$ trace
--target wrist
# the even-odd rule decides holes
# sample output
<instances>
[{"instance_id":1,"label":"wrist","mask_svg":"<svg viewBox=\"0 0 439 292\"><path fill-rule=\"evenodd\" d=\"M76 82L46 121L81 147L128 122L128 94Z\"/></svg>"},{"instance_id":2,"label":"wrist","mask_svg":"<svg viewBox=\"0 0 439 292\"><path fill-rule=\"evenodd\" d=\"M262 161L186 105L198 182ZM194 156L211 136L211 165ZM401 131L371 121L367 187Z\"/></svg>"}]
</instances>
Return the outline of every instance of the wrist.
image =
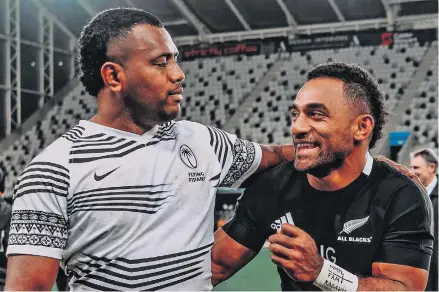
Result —
<instances>
[{"instance_id":1,"label":"wrist","mask_svg":"<svg viewBox=\"0 0 439 292\"><path fill-rule=\"evenodd\" d=\"M322 268L319 274L313 284L318 287L324 291L357 291L359 278L355 275L347 271L335 264L325 259L324 258Z\"/></svg>"}]
</instances>

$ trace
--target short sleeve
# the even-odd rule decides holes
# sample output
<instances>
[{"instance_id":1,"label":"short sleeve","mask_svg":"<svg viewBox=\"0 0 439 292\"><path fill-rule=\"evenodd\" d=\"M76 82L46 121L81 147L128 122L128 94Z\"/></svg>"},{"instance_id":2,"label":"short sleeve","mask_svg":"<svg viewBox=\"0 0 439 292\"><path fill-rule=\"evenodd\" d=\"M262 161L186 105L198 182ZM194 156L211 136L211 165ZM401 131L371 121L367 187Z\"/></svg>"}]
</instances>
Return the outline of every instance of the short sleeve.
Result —
<instances>
[{"instance_id":1,"label":"short sleeve","mask_svg":"<svg viewBox=\"0 0 439 292\"><path fill-rule=\"evenodd\" d=\"M390 205L385 218L386 228L378 254L375 262L381 262L412 266L414 267L428 270L432 253L434 235L433 237L432 205L425 191L413 184L407 184L398 189Z\"/></svg>"},{"instance_id":2,"label":"short sleeve","mask_svg":"<svg viewBox=\"0 0 439 292\"><path fill-rule=\"evenodd\" d=\"M262 151L260 145L246 140L240 139L237 136L213 127L207 126L208 134L209 132L210 145L215 153L221 167L220 182L219 187L237 187L258 169L262 156Z\"/></svg>"},{"instance_id":3,"label":"short sleeve","mask_svg":"<svg viewBox=\"0 0 439 292\"><path fill-rule=\"evenodd\" d=\"M270 185L263 177L263 173L255 175L258 177L254 181L244 192L238 200L236 207L234 216L223 226L223 230L233 239L240 244L256 252L260 250L269 235L266 231L263 224L265 216L267 211L268 205L274 201L273 191L269 194L266 189L266 185ZM268 196L272 198L272 202L265 202Z\"/></svg>"},{"instance_id":4,"label":"short sleeve","mask_svg":"<svg viewBox=\"0 0 439 292\"><path fill-rule=\"evenodd\" d=\"M69 186L70 177L68 168L49 156L61 159L48 149L47 150L35 158L25 169L17 181L14 193L14 199L10 229L7 255L24 254L44 256L59 259L61 259L63 250L66 245L68 232L66 202Z\"/></svg>"}]
</instances>

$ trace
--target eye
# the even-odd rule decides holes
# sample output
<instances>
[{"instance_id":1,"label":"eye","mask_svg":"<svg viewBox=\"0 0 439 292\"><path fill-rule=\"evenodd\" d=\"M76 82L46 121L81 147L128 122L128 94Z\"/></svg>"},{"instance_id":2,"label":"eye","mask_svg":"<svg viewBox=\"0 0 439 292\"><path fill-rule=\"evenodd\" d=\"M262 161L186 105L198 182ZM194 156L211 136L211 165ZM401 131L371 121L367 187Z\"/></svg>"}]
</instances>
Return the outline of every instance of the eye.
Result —
<instances>
[{"instance_id":1,"label":"eye","mask_svg":"<svg viewBox=\"0 0 439 292\"><path fill-rule=\"evenodd\" d=\"M168 62L163 62L165 63L156 63L155 65L160 67L163 68L167 66L168 64Z\"/></svg>"},{"instance_id":2,"label":"eye","mask_svg":"<svg viewBox=\"0 0 439 292\"><path fill-rule=\"evenodd\" d=\"M295 111L291 111L290 114L291 118L293 119L297 118L298 114L299 113Z\"/></svg>"},{"instance_id":3,"label":"eye","mask_svg":"<svg viewBox=\"0 0 439 292\"><path fill-rule=\"evenodd\" d=\"M317 111L312 111L310 114L311 117L315 117L320 118L318 117L322 117L326 116L321 112Z\"/></svg>"}]
</instances>

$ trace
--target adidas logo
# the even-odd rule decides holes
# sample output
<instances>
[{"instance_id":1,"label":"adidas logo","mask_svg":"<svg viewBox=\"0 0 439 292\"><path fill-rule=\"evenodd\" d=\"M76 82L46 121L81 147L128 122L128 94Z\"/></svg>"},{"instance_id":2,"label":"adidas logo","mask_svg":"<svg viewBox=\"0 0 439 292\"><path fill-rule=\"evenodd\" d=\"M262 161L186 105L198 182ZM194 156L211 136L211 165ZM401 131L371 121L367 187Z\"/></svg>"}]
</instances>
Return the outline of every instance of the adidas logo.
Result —
<instances>
[{"instance_id":1,"label":"adidas logo","mask_svg":"<svg viewBox=\"0 0 439 292\"><path fill-rule=\"evenodd\" d=\"M271 224L271 228L275 230L279 230L281 228L282 224L286 224L288 223L294 225L294 222L290 212L289 212L282 216Z\"/></svg>"}]
</instances>

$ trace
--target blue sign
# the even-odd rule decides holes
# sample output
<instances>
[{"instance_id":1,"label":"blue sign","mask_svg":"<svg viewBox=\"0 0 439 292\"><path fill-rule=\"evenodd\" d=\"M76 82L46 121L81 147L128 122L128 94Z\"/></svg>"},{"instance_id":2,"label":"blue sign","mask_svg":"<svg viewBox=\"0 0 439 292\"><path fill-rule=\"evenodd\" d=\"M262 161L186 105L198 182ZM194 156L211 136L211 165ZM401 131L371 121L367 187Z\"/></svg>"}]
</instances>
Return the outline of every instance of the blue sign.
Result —
<instances>
[{"instance_id":1,"label":"blue sign","mask_svg":"<svg viewBox=\"0 0 439 292\"><path fill-rule=\"evenodd\" d=\"M390 147L391 146L402 146L407 140L411 133L410 131L399 131L397 132L391 132L389 138Z\"/></svg>"}]
</instances>

